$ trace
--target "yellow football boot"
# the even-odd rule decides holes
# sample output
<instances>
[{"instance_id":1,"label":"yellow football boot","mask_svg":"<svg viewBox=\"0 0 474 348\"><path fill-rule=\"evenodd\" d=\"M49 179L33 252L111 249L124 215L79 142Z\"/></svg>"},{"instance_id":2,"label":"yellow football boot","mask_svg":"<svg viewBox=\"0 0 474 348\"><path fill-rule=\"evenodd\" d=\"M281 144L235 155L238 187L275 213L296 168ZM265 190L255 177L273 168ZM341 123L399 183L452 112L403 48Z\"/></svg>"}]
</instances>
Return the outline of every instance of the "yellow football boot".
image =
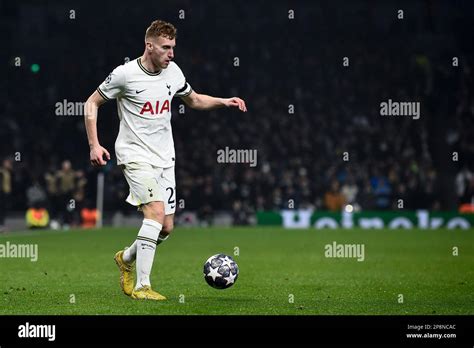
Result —
<instances>
[{"instance_id":1,"label":"yellow football boot","mask_svg":"<svg viewBox=\"0 0 474 348\"><path fill-rule=\"evenodd\" d=\"M127 296L131 296L134 288L134 280L133 269L134 263L130 264L126 263L123 259L123 249L115 254L114 260L119 268L120 272L120 284L123 291Z\"/></svg>"},{"instance_id":2,"label":"yellow football boot","mask_svg":"<svg viewBox=\"0 0 474 348\"><path fill-rule=\"evenodd\" d=\"M135 299L148 300L154 300L158 301L162 300L166 300L166 297L165 297L157 292L153 291L150 286L144 286L136 290L133 290L131 297Z\"/></svg>"}]
</instances>

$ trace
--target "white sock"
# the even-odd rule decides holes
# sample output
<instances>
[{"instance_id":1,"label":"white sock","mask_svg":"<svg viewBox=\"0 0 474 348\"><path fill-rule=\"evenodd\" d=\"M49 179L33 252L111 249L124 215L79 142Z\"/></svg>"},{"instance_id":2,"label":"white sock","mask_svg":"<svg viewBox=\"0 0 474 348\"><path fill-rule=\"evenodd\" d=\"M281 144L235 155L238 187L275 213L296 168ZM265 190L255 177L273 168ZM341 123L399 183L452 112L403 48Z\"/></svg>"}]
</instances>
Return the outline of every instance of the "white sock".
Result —
<instances>
[{"instance_id":1,"label":"white sock","mask_svg":"<svg viewBox=\"0 0 474 348\"><path fill-rule=\"evenodd\" d=\"M129 264L136 260L137 246L137 240L135 240L132 245L124 250L123 256L123 260L127 263ZM157 245L158 245L165 241L169 238L169 234L168 234L164 237L160 234L158 238Z\"/></svg>"},{"instance_id":2,"label":"white sock","mask_svg":"<svg viewBox=\"0 0 474 348\"><path fill-rule=\"evenodd\" d=\"M137 282L135 288L136 290L144 286L150 286L150 275L153 263L157 241L162 227L162 225L156 221L149 219L144 219L142 226L138 234L137 241L136 263L137 271Z\"/></svg>"},{"instance_id":3,"label":"white sock","mask_svg":"<svg viewBox=\"0 0 474 348\"><path fill-rule=\"evenodd\" d=\"M135 240L133 244L128 248L126 248L123 254L123 259L126 263L130 264L131 263L136 259L137 247L137 241Z\"/></svg>"}]
</instances>

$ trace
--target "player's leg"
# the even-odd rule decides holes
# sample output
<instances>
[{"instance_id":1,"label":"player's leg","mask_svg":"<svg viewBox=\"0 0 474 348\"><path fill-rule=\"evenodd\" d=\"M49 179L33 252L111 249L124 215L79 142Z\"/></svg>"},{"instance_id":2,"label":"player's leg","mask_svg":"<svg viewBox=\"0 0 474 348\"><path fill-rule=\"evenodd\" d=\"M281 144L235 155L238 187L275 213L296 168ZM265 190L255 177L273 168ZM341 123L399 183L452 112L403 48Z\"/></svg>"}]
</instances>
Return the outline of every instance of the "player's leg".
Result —
<instances>
[{"instance_id":1,"label":"player's leg","mask_svg":"<svg viewBox=\"0 0 474 348\"><path fill-rule=\"evenodd\" d=\"M169 207L165 208L166 205L161 202L152 202L145 205L142 208L144 215L144 226L146 221L151 222L151 221L162 222L160 226L156 225L157 230L161 227L161 231L158 235L156 245L155 245L148 239L140 239L141 230L135 243L137 252L136 262L137 266L137 284L132 293L132 298L162 300L166 298L151 289L149 276L150 276L153 260L156 249L158 245L167 240L174 227L174 214L164 215L166 210L170 211ZM155 239L155 236L148 234L147 237Z\"/></svg>"},{"instance_id":2,"label":"player's leg","mask_svg":"<svg viewBox=\"0 0 474 348\"><path fill-rule=\"evenodd\" d=\"M176 203L175 176L174 167L162 169L160 168L154 172L158 179L160 194L163 199L165 215L162 225L163 225L162 229L157 242L158 245L167 240L174 227L174 214L176 207ZM131 246L124 251L124 260L129 263L135 261L137 248L137 240ZM147 213L151 219L156 219L152 216L155 214L155 209L152 209ZM134 205L134 199L129 196L126 201ZM130 177L130 170L124 173ZM145 209L140 208L145 214Z\"/></svg>"},{"instance_id":3,"label":"player's leg","mask_svg":"<svg viewBox=\"0 0 474 348\"><path fill-rule=\"evenodd\" d=\"M141 208L144 214L144 218L142 226L138 234L136 242L137 248L136 260L137 270L137 283L134 289L138 289L145 286L151 286L150 279L150 275L152 267L157 244L164 221L164 206L162 201L154 201L143 205Z\"/></svg>"},{"instance_id":4,"label":"player's leg","mask_svg":"<svg viewBox=\"0 0 474 348\"><path fill-rule=\"evenodd\" d=\"M151 290L150 275L157 246L168 238L169 234L173 228L173 219L169 215L165 217L165 206L162 201L157 201L148 203L142 206L144 218L142 228L139 233L137 239L137 283L132 293L132 297L138 299L142 299L165 300L166 298L155 291ZM167 228L164 233L162 227Z\"/></svg>"},{"instance_id":5,"label":"player's leg","mask_svg":"<svg viewBox=\"0 0 474 348\"><path fill-rule=\"evenodd\" d=\"M141 207L144 214L144 223L136 242L137 278L137 282L134 292L139 289L145 287L150 287L150 275L155 252L156 246L167 240L174 226L174 214L176 206L175 191L174 167L170 168L160 169L157 181L159 185L159 194L157 200L146 204ZM154 186L147 190L156 192L156 187Z\"/></svg>"},{"instance_id":6,"label":"player's leg","mask_svg":"<svg viewBox=\"0 0 474 348\"><path fill-rule=\"evenodd\" d=\"M174 167L160 170L157 179L160 194L156 201L145 204L142 207L144 215L144 226L140 231L139 235L136 242L137 278L137 284L131 295L133 298L144 299L153 299L160 300L165 298L151 289L149 276L151 271L154 255L156 250L156 246L167 240L174 227L174 214L176 206ZM152 191L156 192L155 186Z\"/></svg>"},{"instance_id":7,"label":"player's leg","mask_svg":"<svg viewBox=\"0 0 474 348\"><path fill-rule=\"evenodd\" d=\"M163 228L160 234L157 245L161 245L160 244L168 239L170 235L174 228L174 214L167 214L169 215L165 215L163 226Z\"/></svg>"},{"instance_id":8,"label":"player's leg","mask_svg":"<svg viewBox=\"0 0 474 348\"><path fill-rule=\"evenodd\" d=\"M151 271L156 245L164 220L164 215L163 200L157 178L161 175L161 171L147 164L135 163L131 163L123 166L123 171L130 188L130 193L127 198L127 202L138 207L144 212L144 219L136 240L130 247L123 251L119 251L115 256L115 260L121 272L121 285L124 293L135 298L165 299L164 297L151 291L149 276ZM141 291L138 295L134 296L134 288L133 269L135 258L137 261L137 283L136 290L144 288L148 291Z\"/></svg>"},{"instance_id":9,"label":"player's leg","mask_svg":"<svg viewBox=\"0 0 474 348\"><path fill-rule=\"evenodd\" d=\"M158 245L167 240L169 236L173 230L174 226L174 215L176 208L176 194L175 171L175 167L164 168L161 178L160 183L162 194L164 198L165 217L164 218L163 228L158 241Z\"/></svg>"},{"instance_id":10,"label":"player's leg","mask_svg":"<svg viewBox=\"0 0 474 348\"><path fill-rule=\"evenodd\" d=\"M157 246L168 239L169 235L173 231L174 227L174 214L165 215L164 220L163 226L161 231L157 242ZM136 260L137 244L137 240L135 240L133 244L125 249L123 255L123 259L128 263L132 263Z\"/></svg>"},{"instance_id":11,"label":"player's leg","mask_svg":"<svg viewBox=\"0 0 474 348\"><path fill-rule=\"evenodd\" d=\"M165 297L151 289L150 276L153 264L156 248L164 220L164 207L162 201L154 201L141 206L144 215L144 219L136 240L131 247L125 250L126 254L131 254L130 250L135 248L135 255L131 255L126 257L136 259L137 281L135 286L132 290L130 296L137 299L165 300Z\"/></svg>"}]
</instances>

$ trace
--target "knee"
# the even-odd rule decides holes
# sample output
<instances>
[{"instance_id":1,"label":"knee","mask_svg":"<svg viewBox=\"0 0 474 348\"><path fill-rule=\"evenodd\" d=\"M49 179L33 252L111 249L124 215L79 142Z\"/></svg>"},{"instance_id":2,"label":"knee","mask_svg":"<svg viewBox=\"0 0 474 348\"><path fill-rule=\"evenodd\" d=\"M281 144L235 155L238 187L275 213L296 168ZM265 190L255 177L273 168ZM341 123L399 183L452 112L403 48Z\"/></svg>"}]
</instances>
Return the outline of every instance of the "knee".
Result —
<instances>
[{"instance_id":1,"label":"knee","mask_svg":"<svg viewBox=\"0 0 474 348\"><path fill-rule=\"evenodd\" d=\"M163 224L165 215L163 203L161 202L150 202L142 207L143 212L145 218L154 220L162 224Z\"/></svg>"},{"instance_id":2,"label":"knee","mask_svg":"<svg viewBox=\"0 0 474 348\"><path fill-rule=\"evenodd\" d=\"M167 235L171 233L173 231L174 227L174 223L171 219L171 221L165 221L162 230L162 232Z\"/></svg>"}]
</instances>

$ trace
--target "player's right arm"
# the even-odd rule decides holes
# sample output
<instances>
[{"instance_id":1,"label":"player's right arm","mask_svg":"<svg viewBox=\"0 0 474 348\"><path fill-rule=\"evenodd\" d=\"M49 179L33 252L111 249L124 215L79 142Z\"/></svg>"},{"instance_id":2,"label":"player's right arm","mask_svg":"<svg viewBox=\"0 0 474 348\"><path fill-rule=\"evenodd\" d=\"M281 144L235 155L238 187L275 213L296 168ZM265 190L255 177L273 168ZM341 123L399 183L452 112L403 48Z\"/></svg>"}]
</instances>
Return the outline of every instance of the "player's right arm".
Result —
<instances>
[{"instance_id":1,"label":"player's right arm","mask_svg":"<svg viewBox=\"0 0 474 348\"><path fill-rule=\"evenodd\" d=\"M93 166L103 166L107 163L104 157L108 160L110 160L110 154L105 148L100 145L97 132L97 117L99 107L108 100L114 99L121 95L124 89L126 78L124 64L114 69L105 80L89 98L85 105L85 123L90 150L90 161Z\"/></svg>"},{"instance_id":2,"label":"player's right arm","mask_svg":"<svg viewBox=\"0 0 474 348\"><path fill-rule=\"evenodd\" d=\"M93 166L102 166L107 163L104 159L104 155L110 161L110 154L105 148L101 146L98 139L97 128L97 122L98 108L107 101L101 96L97 90L88 98L85 104L84 108L85 112L85 125L89 144L90 148L90 161Z\"/></svg>"}]
</instances>

